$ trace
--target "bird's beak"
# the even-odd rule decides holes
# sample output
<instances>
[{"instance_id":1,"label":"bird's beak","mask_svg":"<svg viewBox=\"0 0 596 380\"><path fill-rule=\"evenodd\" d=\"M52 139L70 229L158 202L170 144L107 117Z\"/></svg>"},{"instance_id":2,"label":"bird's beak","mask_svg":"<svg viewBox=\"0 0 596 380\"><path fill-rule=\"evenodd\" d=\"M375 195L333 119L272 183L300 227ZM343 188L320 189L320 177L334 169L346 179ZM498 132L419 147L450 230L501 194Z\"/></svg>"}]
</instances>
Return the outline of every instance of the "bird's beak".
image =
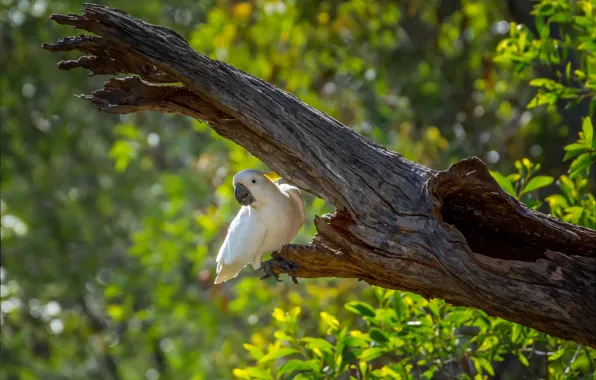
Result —
<instances>
[{"instance_id":1,"label":"bird's beak","mask_svg":"<svg viewBox=\"0 0 596 380\"><path fill-rule=\"evenodd\" d=\"M234 193L235 197L238 202L239 203L244 206L248 206L253 203L255 199L251 193L244 185L240 184L236 184L234 187Z\"/></svg>"}]
</instances>

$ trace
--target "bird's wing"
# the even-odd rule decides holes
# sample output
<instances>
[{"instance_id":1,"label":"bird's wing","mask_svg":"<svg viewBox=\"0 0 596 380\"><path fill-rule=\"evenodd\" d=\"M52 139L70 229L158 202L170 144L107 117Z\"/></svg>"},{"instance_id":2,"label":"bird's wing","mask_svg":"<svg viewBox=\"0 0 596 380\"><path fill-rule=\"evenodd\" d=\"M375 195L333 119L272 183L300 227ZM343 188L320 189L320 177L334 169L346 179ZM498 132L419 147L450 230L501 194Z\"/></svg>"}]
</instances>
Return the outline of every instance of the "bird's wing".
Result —
<instances>
[{"instance_id":1,"label":"bird's wing","mask_svg":"<svg viewBox=\"0 0 596 380\"><path fill-rule=\"evenodd\" d=\"M222 282L235 277L253 258L257 254L259 253L266 230L264 225L250 208L251 207L243 206L230 225L227 235L220 249L216 260L217 264L217 274L216 283Z\"/></svg>"},{"instance_id":2,"label":"bird's wing","mask_svg":"<svg viewBox=\"0 0 596 380\"><path fill-rule=\"evenodd\" d=\"M298 212L298 219L293 223L294 229L292 232L292 238L296 235L298 231L304 222L305 216L305 204L300 191L297 187L286 184L282 184L278 186L282 191L287 193L290 197L290 198L297 208Z\"/></svg>"}]
</instances>

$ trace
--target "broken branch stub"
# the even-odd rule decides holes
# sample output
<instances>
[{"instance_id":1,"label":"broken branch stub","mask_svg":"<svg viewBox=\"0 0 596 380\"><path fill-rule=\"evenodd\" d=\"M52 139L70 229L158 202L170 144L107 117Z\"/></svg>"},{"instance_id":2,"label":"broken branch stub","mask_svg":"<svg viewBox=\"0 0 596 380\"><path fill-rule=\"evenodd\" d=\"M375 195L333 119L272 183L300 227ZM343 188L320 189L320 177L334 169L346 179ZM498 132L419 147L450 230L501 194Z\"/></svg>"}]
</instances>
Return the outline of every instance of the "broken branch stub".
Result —
<instances>
[{"instance_id":1,"label":"broken branch stub","mask_svg":"<svg viewBox=\"0 0 596 380\"><path fill-rule=\"evenodd\" d=\"M85 68L95 75L133 74L138 77L107 80L103 89L83 96L104 111L118 114L142 111L154 111L181 114L205 121L219 134L241 145L290 182L332 203L338 210L333 214L314 219L318 234L308 246L289 245L268 265L276 273L287 271L298 277L324 277L357 278L385 288L408 290L429 297L438 297L457 305L479 308L490 314L560 337L596 347L596 231L565 223L529 209L504 192L492 178L483 162L475 157L458 162L445 171L438 172L413 162L362 137L336 120L305 104L292 95L226 64L208 58L195 51L179 36L170 30L143 22L121 11L94 4L87 4L82 15L52 15L53 21L91 32L97 35L64 38L54 45L44 44L43 49L58 52L78 50L88 55L73 61L59 62L59 69Z\"/></svg>"}]
</instances>

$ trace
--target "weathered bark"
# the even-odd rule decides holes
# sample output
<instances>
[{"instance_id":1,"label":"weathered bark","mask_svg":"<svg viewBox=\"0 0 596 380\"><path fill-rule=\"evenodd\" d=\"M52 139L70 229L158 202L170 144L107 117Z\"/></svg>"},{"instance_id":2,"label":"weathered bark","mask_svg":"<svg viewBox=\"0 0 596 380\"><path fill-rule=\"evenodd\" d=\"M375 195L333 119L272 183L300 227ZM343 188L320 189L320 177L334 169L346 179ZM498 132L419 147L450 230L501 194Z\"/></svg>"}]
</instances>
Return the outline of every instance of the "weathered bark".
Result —
<instances>
[{"instance_id":1,"label":"weathered bark","mask_svg":"<svg viewBox=\"0 0 596 380\"><path fill-rule=\"evenodd\" d=\"M382 287L412 291L428 297L440 297L454 304L479 308L489 313L550 334L596 347L596 231L565 223L529 209L505 193L492 178L483 162L475 157L460 161L445 171L436 171L413 162L364 138L335 120L303 103L290 94L221 62L212 60L192 50L183 39L168 29L148 24L117 10L89 4L82 15L54 15L51 19L99 35L64 38L54 45L44 44L44 49L56 52L78 50L92 55L58 63L60 69L88 68L92 75L128 73L140 76L106 81L105 88L84 97L106 112L125 113L149 110L182 114L207 121L217 133L243 146L290 182L332 203L338 211L315 220L318 232L309 245L284 247L279 258L269 262L277 273L289 272L298 277L328 277L357 278ZM151 82L182 83L175 85L156 85Z\"/></svg>"}]
</instances>

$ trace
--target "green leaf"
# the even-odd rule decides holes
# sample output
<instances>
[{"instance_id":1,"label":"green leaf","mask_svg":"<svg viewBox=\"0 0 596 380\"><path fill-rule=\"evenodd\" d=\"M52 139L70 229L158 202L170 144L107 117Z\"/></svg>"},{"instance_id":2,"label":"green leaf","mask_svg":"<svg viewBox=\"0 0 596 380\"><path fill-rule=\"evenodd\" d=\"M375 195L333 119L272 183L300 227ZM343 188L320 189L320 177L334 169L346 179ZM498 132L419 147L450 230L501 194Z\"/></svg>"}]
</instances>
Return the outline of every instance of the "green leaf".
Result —
<instances>
[{"instance_id":1,"label":"green leaf","mask_svg":"<svg viewBox=\"0 0 596 380\"><path fill-rule=\"evenodd\" d=\"M289 334L282 330L278 330L274 333L274 337L278 340L285 341L291 341L294 339Z\"/></svg>"},{"instance_id":2,"label":"green leaf","mask_svg":"<svg viewBox=\"0 0 596 380\"><path fill-rule=\"evenodd\" d=\"M516 195L515 190L513 186L509 180L504 176L498 172L494 171L490 171L490 173L499 185L504 190L509 194L515 197Z\"/></svg>"},{"instance_id":3,"label":"green leaf","mask_svg":"<svg viewBox=\"0 0 596 380\"><path fill-rule=\"evenodd\" d=\"M285 356L293 354L298 352L298 350L291 348L277 348L279 349L275 349L259 359L259 363L266 363L270 361L278 359Z\"/></svg>"},{"instance_id":4,"label":"green leaf","mask_svg":"<svg viewBox=\"0 0 596 380\"><path fill-rule=\"evenodd\" d=\"M432 379L434 375L439 368L434 366L432 367L424 372L423 371L422 378L425 379Z\"/></svg>"},{"instance_id":5,"label":"green leaf","mask_svg":"<svg viewBox=\"0 0 596 380\"><path fill-rule=\"evenodd\" d=\"M578 224L581 218L584 211L584 208L580 206L574 206L565 209L566 214L563 219L564 221L569 222L574 224Z\"/></svg>"},{"instance_id":6,"label":"green leaf","mask_svg":"<svg viewBox=\"0 0 596 380\"><path fill-rule=\"evenodd\" d=\"M526 185L521 192L520 195L534 191L544 187L548 186L554 182L554 178L549 176L537 176L533 178L526 184Z\"/></svg>"},{"instance_id":7,"label":"green leaf","mask_svg":"<svg viewBox=\"0 0 596 380\"><path fill-rule=\"evenodd\" d=\"M550 79L542 78L536 78L538 79L531 80L529 84L534 87L554 88L558 86L558 83Z\"/></svg>"},{"instance_id":8,"label":"green leaf","mask_svg":"<svg viewBox=\"0 0 596 380\"><path fill-rule=\"evenodd\" d=\"M439 318L440 316L440 306L436 300L431 300L428 305L428 307L431 312L435 317Z\"/></svg>"},{"instance_id":9,"label":"green leaf","mask_svg":"<svg viewBox=\"0 0 596 380\"><path fill-rule=\"evenodd\" d=\"M331 334L331 333L339 330L340 323L339 322L334 316L326 312L321 312L320 315L322 320L329 326L328 333Z\"/></svg>"},{"instance_id":10,"label":"green leaf","mask_svg":"<svg viewBox=\"0 0 596 380\"><path fill-rule=\"evenodd\" d=\"M133 140L139 138L140 136L139 130L137 128L134 124L126 123L122 123L124 124L117 124L117 125L113 127L115 135L119 136L119 137L131 139Z\"/></svg>"},{"instance_id":11,"label":"green leaf","mask_svg":"<svg viewBox=\"0 0 596 380\"><path fill-rule=\"evenodd\" d=\"M307 361L303 361L294 359L292 359L280 367L276 374L277 377L288 374L288 375L294 372L302 372L306 371L318 373L319 369L318 363L312 360Z\"/></svg>"},{"instance_id":12,"label":"green leaf","mask_svg":"<svg viewBox=\"0 0 596 380\"><path fill-rule=\"evenodd\" d=\"M569 205L567 199L563 196L559 194L555 194L545 198L551 209L558 208L564 208L569 207Z\"/></svg>"},{"instance_id":13,"label":"green leaf","mask_svg":"<svg viewBox=\"0 0 596 380\"><path fill-rule=\"evenodd\" d=\"M591 149L581 144L575 143L574 144L570 144L566 146L564 148L566 152L564 157L563 160L564 162L581 154L588 152Z\"/></svg>"},{"instance_id":14,"label":"green leaf","mask_svg":"<svg viewBox=\"0 0 596 380\"><path fill-rule=\"evenodd\" d=\"M383 355L387 352L387 349L378 347L374 347L364 350L360 355L360 361L365 362L373 360Z\"/></svg>"},{"instance_id":15,"label":"green leaf","mask_svg":"<svg viewBox=\"0 0 596 380\"><path fill-rule=\"evenodd\" d=\"M511 339L512 343L516 343L524 327L518 324L514 324L512 328Z\"/></svg>"},{"instance_id":16,"label":"green leaf","mask_svg":"<svg viewBox=\"0 0 596 380\"><path fill-rule=\"evenodd\" d=\"M295 376L292 380L312 380L312 378L306 376L301 373L299 373L299 374Z\"/></svg>"},{"instance_id":17,"label":"green leaf","mask_svg":"<svg viewBox=\"0 0 596 380\"><path fill-rule=\"evenodd\" d=\"M525 48L527 40L527 34L523 32L519 35L518 44L520 52L523 52Z\"/></svg>"},{"instance_id":18,"label":"green leaf","mask_svg":"<svg viewBox=\"0 0 596 380\"><path fill-rule=\"evenodd\" d=\"M592 122L590 117L585 117L583 122L582 125L582 129L586 145L591 146L593 141L593 132L594 134Z\"/></svg>"},{"instance_id":19,"label":"green leaf","mask_svg":"<svg viewBox=\"0 0 596 380\"><path fill-rule=\"evenodd\" d=\"M456 310L448 313L445 317L446 320L452 321L457 324L462 324L466 321L470 319L471 319L473 313L468 310Z\"/></svg>"},{"instance_id":20,"label":"green leaf","mask_svg":"<svg viewBox=\"0 0 596 380\"><path fill-rule=\"evenodd\" d=\"M248 379L261 379L272 380L273 378L270 373L262 369L255 367L249 367L244 369L248 375Z\"/></svg>"},{"instance_id":21,"label":"green leaf","mask_svg":"<svg viewBox=\"0 0 596 380\"><path fill-rule=\"evenodd\" d=\"M398 321L406 318L408 314L408 309L406 305L404 304L401 293L395 293L392 300L393 307L396 313L397 319Z\"/></svg>"},{"instance_id":22,"label":"green leaf","mask_svg":"<svg viewBox=\"0 0 596 380\"><path fill-rule=\"evenodd\" d=\"M247 370L246 369L234 368L232 372L235 378L249 380L250 378L250 376Z\"/></svg>"},{"instance_id":23,"label":"green leaf","mask_svg":"<svg viewBox=\"0 0 596 380\"><path fill-rule=\"evenodd\" d=\"M564 348L562 348L560 349L548 357L548 361L554 361L558 359L563 356L563 355L566 351L566 349Z\"/></svg>"},{"instance_id":24,"label":"green leaf","mask_svg":"<svg viewBox=\"0 0 596 380\"><path fill-rule=\"evenodd\" d=\"M389 342L389 340L387 336L386 336L384 332L377 328L371 328L369 332L370 337L375 341L382 344Z\"/></svg>"},{"instance_id":25,"label":"green leaf","mask_svg":"<svg viewBox=\"0 0 596 380\"><path fill-rule=\"evenodd\" d=\"M366 303L358 301L353 301L346 304L345 308L350 311L363 316L374 317L375 317L375 310L371 306Z\"/></svg>"},{"instance_id":26,"label":"green leaf","mask_svg":"<svg viewBox=\"0 0 596 380\"><path fill-rule=\"evenodd\" d=\"M571 77L571 62L568 62L566 66L566 76L569 80Z\"/></svg>"},{"instance_id":27,"label":"green leaf","mask_svg":"<svg viewBox=\"0 0 596 380\"><path fill-rule=\"evenodd\" d=\"M344 348L346 345L346 340L348 337L348 330L345 326L337 335L336 342L336 346L335 350L340 353L341 353Z\"/></svg>"},{"instance_id":28,"label":"green leaf","mask_svg":"<svg viewBox=\"0 0 596 380\"><path fill-rule=\"evenodd\" d=\"M585 173L583 172L588 172L591 166L596 160L596 153L584 153L572 162L569 169L569 177L574 178Z\"/></svg>"},{"instance_id":29,"label":"green leaf","mask_svg":"<svg viewBox=\"0 0 596 380\"><path fill-rule=\"evenodd\" d=\"M390 324L397 320L397 317L396 312L394 309L384 308L380 308L375 310L376 313L375 322L388 323Z\"/></svg>"},{"instance_id":30,"label":"green leaf","mask_svg":"<svg viewBox=\"0 0 596 380\"><path fill-rule=\"evenodd\" d=\"M560 187L564 194L570 199L574 199L577 197L574 195L576 192L575 185L571 179L567 176L563 175L559 177Z\"/></svg>"},{"instance_id":31,"label":"green leaf","mask_svg":"<svg viewBox=\"0 0 596 380\"><path fill-rule=\"evenodd\" d=\"M107 307L108 316L109 315L113 320L118 321L122 320L124 313L123 307L121 305L117 304L112 304Z\"/></svg>"},{"instance_id":32,"label":"green leaf","mask_svg":"<svg viewBox=\"0 0 596 380\"><path fill-rule=\"evenodd\" d=\"M564 148L565 151L573 151L581 149L584 149L589 148L583 144L579 143L571 143L573 144L566 145Z\"/></svg>"},{"instance_id":33,"label":"green leaf","mask_svg":"<svg viewBox=\"0 0 596 380\"><path fill-rule=\"evenodd\" d=\"M362 336L351 336L346 338L345 343L346 346L363 348L368 346L368 344L369 340L366 338Z\"/></svg>"},{"instance_id":34,"label":"green leaf","mask_svg":"<svg viewBox=\"0 0 596 380\"><path fill-rule=\"evenodd\" d=\"M332 354L334 349L333 345L326 340L324 339L319 338L305 337L306 338L302 338L302 341L306 343L306 347L311 350L319 349L320 351L325 352Z\"/></svg>"},{"instance_id":35,"label":"green leaf","mask_svg":"<svg viewBox=\"0 0 596 380\"><path fill-rule=\"evenodd\" d=\"M571 21L571 16L567 15L563 13L558 13L549 19L550 22L554 22L565 23Z\"/></svg>"},{"instance_id":36,"label":"green leaf","mask_svg":"<svg viewBox=\"0 0 596 380\"><path fill-rule=\"evenodd\" d=\"M110 284L105 288L104 292L104 296L108 299L114 298L121 294L122 294L122 290L118 285L114 284Z\"/></svg>"},{"instance_id":37,"label":"green leaf","mask_svg":"<svg viewBox=\"0 0 596 380\"><path fill-rule=\"evenodd\" d=\"M484 340L478 349L479 352L489 350L498 343L498 338L494 336L489 336L484 339Z\"/></svg>"},{"instance_id":38,"label":"green leaf","mask_svg":"<svg viewBox=\"0 0 596 380\"><path fill-rule=\"evenodd\" d=\"M375 370L371 372L371 375L375 376L375 378L386 379L390 379L401 380L402 376L397 372L388 366L384 366L384 367Z\"/></svg>"},{"instance_id":39,"label":"green leaf","mask_svg":"<svg viewBox=\"0 0 596 380\"><path fill-rule=\"evenodd\" d=\"M251 355L254 359L258 360L262 358L265 355L262 350L255 346L250 344L244 344L243 346L245 350L247 350Z\"/></svg>"},{"instance_id":40,"label":"green leaf","mask_svg":"<svg viewBox=\"0 0 596 380\"><path fill-rule=\"evenodd\" d=\"M481 367L491 376L494 376L494 370L491 363L486 359L482 358L480 362Z\"/></svg>"}]
</instances>

